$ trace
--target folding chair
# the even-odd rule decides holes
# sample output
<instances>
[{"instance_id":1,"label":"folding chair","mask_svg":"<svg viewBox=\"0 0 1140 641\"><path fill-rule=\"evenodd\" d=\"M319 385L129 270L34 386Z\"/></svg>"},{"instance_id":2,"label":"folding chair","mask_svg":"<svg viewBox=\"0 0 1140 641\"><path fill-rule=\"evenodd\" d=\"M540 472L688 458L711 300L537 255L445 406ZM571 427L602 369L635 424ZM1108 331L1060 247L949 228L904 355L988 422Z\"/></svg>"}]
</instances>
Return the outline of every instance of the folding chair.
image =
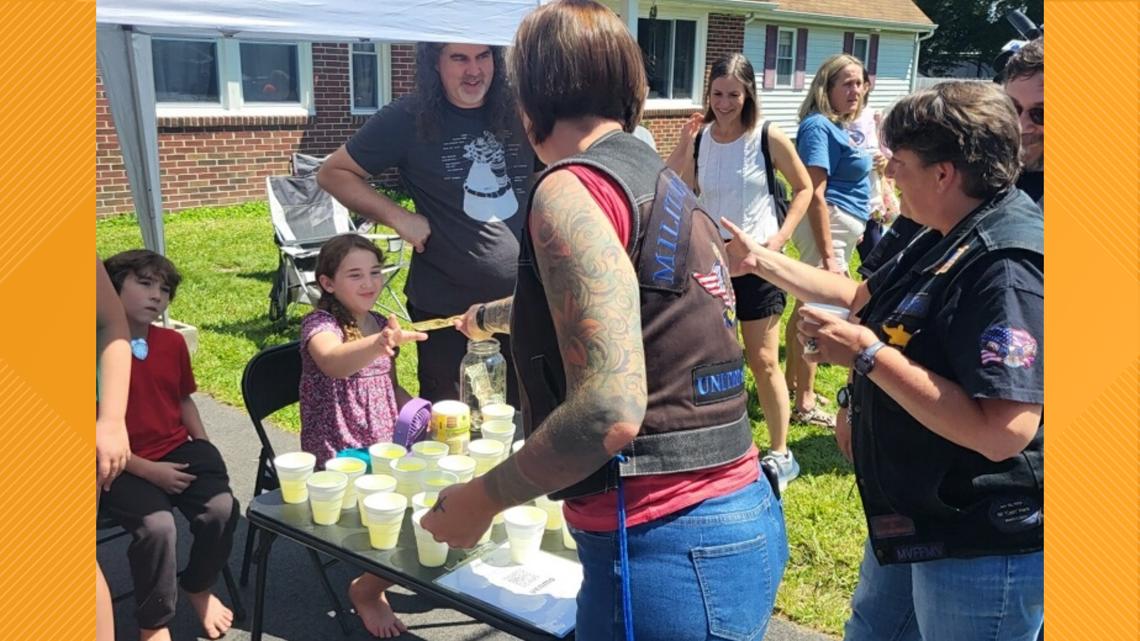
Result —
<instances>
[{"instance_id":1,"label":"folding chair","mask_svg":"<svg viewBox=\"0 0 1140 641\"><path fill-rule=\"evenodd\" d=\"M275 454L262 421L270 415L299 401L299 387L301 372L300 346L298 340L286 344L267 348L256 355L247 363L242 379L241 388L246 408L262 446L260 452L253 493L255 497L264 492L279 488L279 481L273 465ZM316 551L306 548L316 568L323 587L331 602L344 634L350 634L346 614L326 574L326 568L333 562L323 563ZM258 530L250 523L245 543L240 581L243 586L248 584L254 540Z\"/></svg>"},{"instance_id":2,"label":"folding chair","mask_svg":"<svg viewBox=\"0 0 1140 641\"><path fill-rule=\"evenodd\" d=\"M97 534L96 546L130 535L128 531L121 527L114 519L99 511L96 524ZM240 621L245 618L246 612L227 560L222 569L222 577L224 581L232 603L235 621ZM112 601L116 603L131 597L134 593L133 589L129 591L112 597Z\"/></svg>"},{"instance_id":3,"label":"folding chair","mask_svg":"<svg viewBox=\"0 0 1140 641\"><path fill-rule=\"evenodd\" d=\"M371 240L383 243L381 248L390 257L384 270L386 281L378 306L387 313L394 313L407 321L409 317L393 286L393 277L405 267L402 238L394 234L372 234L370 229L356 226L344 206L319 187L315 173L303 176L270 176L266 178L266 188L276 243L279 250L279 263L270 292L269 318L275 321L283 319L289 306L293 301L314 306L321 294L315 275L316 261L322 244L334 236L343 233L358 233Z\"/></svg>"}]
</instances>

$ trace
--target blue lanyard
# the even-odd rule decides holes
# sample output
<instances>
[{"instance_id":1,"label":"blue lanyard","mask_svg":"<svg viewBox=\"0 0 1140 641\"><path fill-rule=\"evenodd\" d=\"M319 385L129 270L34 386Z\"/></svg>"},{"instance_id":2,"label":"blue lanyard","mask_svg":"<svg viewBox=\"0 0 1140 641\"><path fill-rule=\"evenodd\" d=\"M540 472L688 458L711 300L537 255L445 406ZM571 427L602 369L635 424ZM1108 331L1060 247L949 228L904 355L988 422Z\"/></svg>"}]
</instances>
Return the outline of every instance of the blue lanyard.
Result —
<instances>
[{"instance_id":1,"label":"blue lanyard","mask_svg":"<svg viewBox=\"0 0 1140 641\"><path fill-rule=\"evenodd\" d=\"M623 615L626 641L634 641L633 619L631 599L631 591L626 522L626 504L624 494L624 486L620 472L620 465L618 465L617 475L618 509L618 535ZM627 461L626 457L620 453L615 456L615 460L619 463Z\"/></svg>"}]
</instances>

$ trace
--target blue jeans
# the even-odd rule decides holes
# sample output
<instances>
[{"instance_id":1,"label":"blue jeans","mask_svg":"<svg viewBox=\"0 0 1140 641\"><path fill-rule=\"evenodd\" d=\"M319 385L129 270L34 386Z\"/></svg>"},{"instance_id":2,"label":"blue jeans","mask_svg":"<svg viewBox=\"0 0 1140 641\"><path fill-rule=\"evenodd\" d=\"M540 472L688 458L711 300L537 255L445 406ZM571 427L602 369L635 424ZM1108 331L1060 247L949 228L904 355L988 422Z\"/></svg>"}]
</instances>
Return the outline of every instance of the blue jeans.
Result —
<instances>
[{"instance_id":1,"label":"blue jeans","mask_svg":"<svg viewBox=\"0 0 1140 641\"><path fill-rule=\"evenodd\" d=\"M929 561L920 563L880 566L868 543L865 549L858 585L852 600L852 615L845 625L844 641L1036 641L1043 622L1043 553Z\"/></svg>"},{"instance_id":2,"label":"blue jeans","mask_svg":"<svg viewBox=\"0 0 1140 641\"><path fill-rule=\"evenodd\" d=\"M763 639L788 555L782 507L763 476L759 480L731 494L708 500L669 516L628 529L630 573L635 636L642 641L668 640L677 641L709 640L748 641ZM585 577L577 598L576 638L585 641L615 640L624 638L617 532L595 533L572 529Z\"/></svg>"}]
</instances>

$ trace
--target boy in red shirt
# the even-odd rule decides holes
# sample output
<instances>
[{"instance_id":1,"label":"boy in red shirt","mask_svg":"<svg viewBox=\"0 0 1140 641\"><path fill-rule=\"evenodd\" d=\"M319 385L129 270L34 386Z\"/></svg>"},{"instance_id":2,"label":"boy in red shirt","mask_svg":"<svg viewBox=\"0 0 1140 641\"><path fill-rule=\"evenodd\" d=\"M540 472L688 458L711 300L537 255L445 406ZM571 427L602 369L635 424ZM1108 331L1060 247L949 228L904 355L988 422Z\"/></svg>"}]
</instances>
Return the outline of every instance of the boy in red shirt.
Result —
<instances>
[{"instance_id":1,"label":"boy in red shirt","mask_svg":"<svg viewBox=\"0 0 1140 641\"><path fill-rule=\"evenodd\" d=\"M232 625L233 614L210 590L229 555L239 512L221 454L209 441L191 394L196 390L188 349L179 332L151 324L168 308L182 277L167 258L147 250L130 250L107 259L104 263L126 312L131 335L132 363L126 421L132 453L125 472L114 482L102 502L103 510L133 535L127 553L134 582L140 638L144 641L171 639L168 624L173 617L178 596L175 506L188 518L194 539L181 586L197 613L209 638L221 637Z\"/></svg>"}]
</instances>

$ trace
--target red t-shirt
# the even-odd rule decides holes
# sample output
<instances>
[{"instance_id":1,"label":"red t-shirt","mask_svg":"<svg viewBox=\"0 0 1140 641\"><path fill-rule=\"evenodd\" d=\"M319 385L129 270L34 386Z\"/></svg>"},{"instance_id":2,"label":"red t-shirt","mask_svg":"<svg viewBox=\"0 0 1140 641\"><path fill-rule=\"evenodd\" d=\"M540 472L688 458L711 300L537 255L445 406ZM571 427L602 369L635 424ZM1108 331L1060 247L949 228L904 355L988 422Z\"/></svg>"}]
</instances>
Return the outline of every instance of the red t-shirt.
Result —
<instances>
[{"instance_id":1,"label":"red t-shirt","mask_svg":"<svg viewBox=\"0 0 1140 641\"><path fill-rule=\"evenodd\" d=\"M133 454L149 460L158 460L188 440L189 435L181 419L181 400L196 391L196 384L191 367L190 356L183 337L177 331L151 325L148 332L148 355L146 359L132 358L129 394L125 420Z\"/></svg>"},{"instance_id":2,"label":"red t-shirt","mask_svg":"<svg viewBox=\"0 0 1140 641\"><path fill-rule=\"evenodd\" d=\"M740 489L759 479L758 451L754 444L745 455L735 461L717 467L689 472L623 478L627 514L626 525L631 527L658 519L711 498L726 495ZM612 178L591 167L580 165L572 165L566 168L579 179L609 219L622 245L626 246L629 240L632 212L621 188ZM564 514L568 523L578 529L597 532L612 531L617 528L617 492L608 492L565 502Z\"/></svg>"}]
</instances>

